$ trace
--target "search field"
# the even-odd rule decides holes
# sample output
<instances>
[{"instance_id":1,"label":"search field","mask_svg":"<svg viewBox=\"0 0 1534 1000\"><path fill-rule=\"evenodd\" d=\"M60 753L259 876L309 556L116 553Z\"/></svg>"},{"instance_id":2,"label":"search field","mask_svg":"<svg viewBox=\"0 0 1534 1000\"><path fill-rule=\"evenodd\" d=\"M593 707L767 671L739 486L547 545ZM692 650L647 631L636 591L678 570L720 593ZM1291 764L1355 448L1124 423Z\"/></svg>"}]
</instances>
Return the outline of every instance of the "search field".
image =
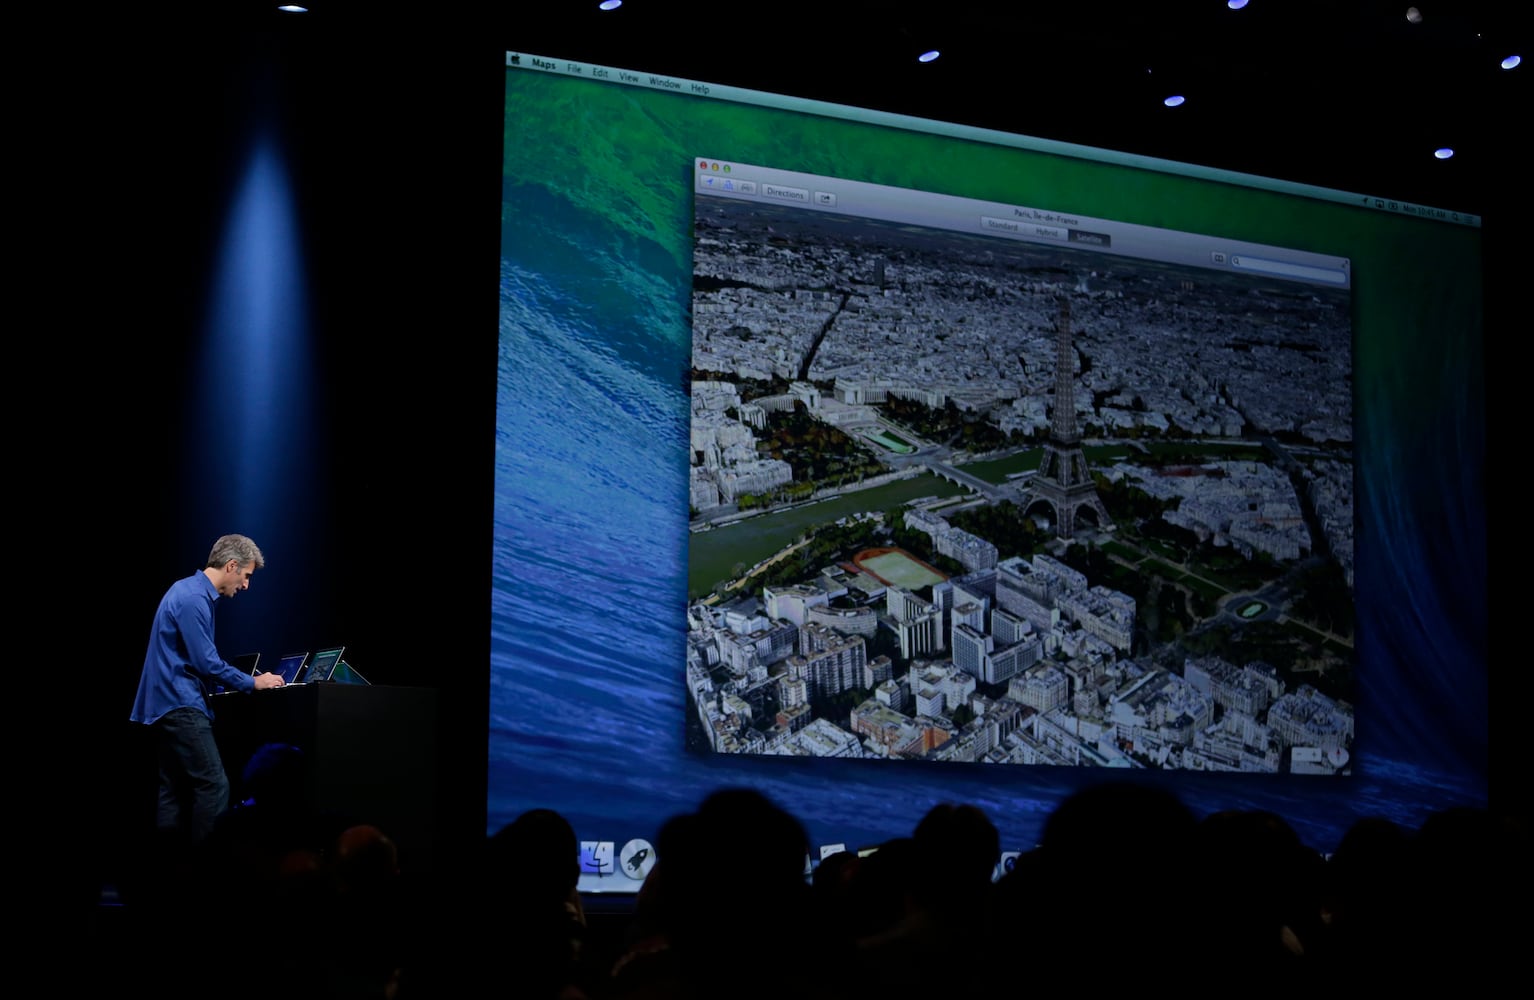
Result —
<instances>
[{"instance_id":1,"label":"search field","mask_svg":"<svg viewBox=\"0 0 1534 1000\"><path fill-rule=\"evenodd\" d=\"M1346 271L1336 268L1328 268L1244 255L1232 255L1229 260L1232 267L1241 270L1341 285L1345 285L1348 281Z\"/></svg>"}]
</instances>

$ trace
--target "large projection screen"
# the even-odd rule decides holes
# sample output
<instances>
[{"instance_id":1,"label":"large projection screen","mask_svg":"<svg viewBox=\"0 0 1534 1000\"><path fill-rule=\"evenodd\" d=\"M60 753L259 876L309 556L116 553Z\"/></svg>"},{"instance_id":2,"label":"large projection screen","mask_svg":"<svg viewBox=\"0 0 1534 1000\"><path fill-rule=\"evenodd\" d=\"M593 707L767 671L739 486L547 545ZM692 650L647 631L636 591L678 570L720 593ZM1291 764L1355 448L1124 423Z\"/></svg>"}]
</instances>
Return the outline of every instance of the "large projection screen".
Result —
<instances>
[{"instance_id":1,"label":"large projection screen","mask_svg":"<svg viewBox=\"0 0 1534 1000\"><path fill-rule=\"evenodd\" d=\"M904 834L938 801L971 801L992 816L1009 850L1031 848L1050 809L1075 788L1124 776L1169 787L1194 809L1269 808L1323 851L1366 814L1415 825L1432 809L1485 802L1489 756L1480 219L1449 210L522 52L506 54L487 818L491 832L532 806L570 817L581 839L584 891L635 892L659 825L726 784L757 787L799 817L816 845L870 846Z\"/></svg>"}]
</instances>

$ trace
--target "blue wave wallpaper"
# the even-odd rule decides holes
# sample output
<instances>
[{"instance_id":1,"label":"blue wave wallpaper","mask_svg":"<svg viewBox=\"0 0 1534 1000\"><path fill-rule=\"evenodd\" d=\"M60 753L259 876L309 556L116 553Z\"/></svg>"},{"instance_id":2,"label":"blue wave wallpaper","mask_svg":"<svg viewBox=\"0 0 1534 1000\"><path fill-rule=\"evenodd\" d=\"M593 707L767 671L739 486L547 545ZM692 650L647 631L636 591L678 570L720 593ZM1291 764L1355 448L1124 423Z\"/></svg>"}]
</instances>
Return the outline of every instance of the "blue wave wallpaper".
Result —
<instances>
[{"instance_id":1,"label":"blue wave wallpaper","mask_svg":"<svg viewBox=\"0 0 1534 1000\"><path fill-rule=\"evenodd\" d=\"M653 838L662 823L722 785L752 785L802 819L813 842L864 846L907 834L932 804L966 800L987 810L1009 849L1031 848L1049 811L1070 791L1120 774L1091 769L693 755L684 749L691 261L691 160L706 155L966 196L1047 205L1088 215L1349 256L1353 264L1356 500L1357 736L1352 775L1335 777L1136 772L1136 777L1172 788L1197 812L1252 807L1282 814L1315 849L1329 851L1356 818L1381 815L1414 827L1434 809L1487 802L1488 787L1487 539L1480 240L1477 230L1248 187L813 114L511 69L506 72L487 816L492 831L533 806L558 808L585 839Z\"/></svg>"}]
</instances>

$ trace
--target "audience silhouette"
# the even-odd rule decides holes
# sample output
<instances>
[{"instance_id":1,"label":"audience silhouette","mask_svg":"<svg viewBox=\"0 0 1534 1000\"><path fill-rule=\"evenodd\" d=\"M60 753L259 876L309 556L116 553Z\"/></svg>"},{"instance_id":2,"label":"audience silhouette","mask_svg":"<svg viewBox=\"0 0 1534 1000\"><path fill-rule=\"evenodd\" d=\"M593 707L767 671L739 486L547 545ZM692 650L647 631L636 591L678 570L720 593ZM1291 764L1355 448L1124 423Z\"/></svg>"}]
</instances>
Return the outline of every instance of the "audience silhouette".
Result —
<instances>
[{"instance_id":1,"label":"audience silhouette","mask_svg":"<svg viewBox=\"0 0 1534 1000\"><path fill-rule=\"evenodd\" d=\"M974 959L976 943L987 928L987 904L1000 849L999 833L991 821L977 806L942 802L927 810L910 835L874 852L875 872L887 880L877 891L883 915L872 921L879 927L857 937L855 970L843 989L866 988L878 993L911 991L919 995L953 988L955 968L963 968ZM924 955L920 962L910 962L910 955Z\"/></svg>"},{"instance_id":2,"label":"audience silhouette","mask_svg":"<svg viewBox=\"0 0 1534 1000\"><path fill-rule=\"evenodd\" d=\"M661 825L654 861L630 906L589 915L579 890L579 842L573 825L554 809L530 808L490 836L454 891L412 877L408 858L384 829L365 822L332 829L302 804L303 753L276 743L259 749L242 774L243 797L219 821L187 877L139 902L144 921L122 948L152 947L176 920L208 919L222 932L259 934L286 927L293 944L231 975L218 949L153 984L159 996L314 996L395 1000L480 994L541 1000L743 1000L791 994L798 1000L854 1000L872 995L1015 994L1023 966L1066 971L1185 969L1204 977L1232 973L1258 992L1284 993L1365 984L1401 989L1472 965L1479 975L1511 962L1528 922L1519 915L1529 847L1526 825L1483 807L1434 812L1416 830L1373 815L1353 823L1329 855L1308 844L1281 815L1262 809L1230 808L1198 817L1169 789L1146 780L1109 779L1064 796L1046 818L1038 843L997 875L1004 834L976 804L946 801L929 807L908 833L863 851L831 853L809 872L810 843L799 819L757 790L724 786Z\"/></svg>"},{"instance_id":3,"label":"audience silhouette","mask_svg":"<svg viewBox=\"0 0 1534 1000\"><path fill-rule=\"evenodd\" d=\"M1203 817L1192 841L1192 858L1203 873L1207 905L1202 924L1209 948L1226 966L1260 972L1267 985L1298 984L1309 967L1301 963L1320 949L1323 856L1303 844L1292 826L1271 811L1230 809ZM1233 886L1237 891L1220 891L1221 886Z\"/></svg>"},{"instance_id":4,"label":"audience silhouette","mask_svg":"<svg viewBox=\"0 0 1534 1000\"><path fill-rule=\"evenodd\" d=\"M486 844L483 925L475 936L484 957L495 964L485 978L517 986L508 995L536 998L578 998L590 995L590 983L606 970L592 968L593 957L587 946L587 922L577 886L579 874L578 841L574 829L565 817L551 809L535 808L525 812L491 836Z\"/></svg>"}]
</instances>

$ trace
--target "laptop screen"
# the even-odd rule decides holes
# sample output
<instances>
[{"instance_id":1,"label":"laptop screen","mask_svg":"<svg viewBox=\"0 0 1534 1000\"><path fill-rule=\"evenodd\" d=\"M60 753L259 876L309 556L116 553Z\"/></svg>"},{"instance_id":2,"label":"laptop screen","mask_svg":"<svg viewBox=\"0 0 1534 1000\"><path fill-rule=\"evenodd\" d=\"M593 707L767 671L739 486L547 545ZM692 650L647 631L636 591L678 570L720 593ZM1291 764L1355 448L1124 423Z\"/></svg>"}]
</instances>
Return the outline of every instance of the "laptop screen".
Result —
<instances>
[{"instance_id":1,"label":"laptop screen","mask_svg":"<svg viewBox=\"0 0 1534 1000\"><path fill-rule=\"evenodd\" d=\"M344 660L339 660L330 678L333 683L342 684L371 684Z\"/></svg>"},{"instance_id":2,"label":"laptop screen","mask_svg":"<svg viewBox=\"0 0 1534 1000\"><path fill-rule=\"evenodd\" d=\"M274 670L283 678L284 684L292 684L297 680L309 654L306 652L283 656Z\"/></svg>"},{"instance_id":3,"label":"laptop screen","mask_svg":"<svg viewBox=\"0 0 1534 1000\"><path fill-rule=\"evenodd\" d=\"M344 646L324 649L316 653L305 678L306 682L318 682L331 680L331 676L344 651Z\"/></svg>"}]
</instances>

